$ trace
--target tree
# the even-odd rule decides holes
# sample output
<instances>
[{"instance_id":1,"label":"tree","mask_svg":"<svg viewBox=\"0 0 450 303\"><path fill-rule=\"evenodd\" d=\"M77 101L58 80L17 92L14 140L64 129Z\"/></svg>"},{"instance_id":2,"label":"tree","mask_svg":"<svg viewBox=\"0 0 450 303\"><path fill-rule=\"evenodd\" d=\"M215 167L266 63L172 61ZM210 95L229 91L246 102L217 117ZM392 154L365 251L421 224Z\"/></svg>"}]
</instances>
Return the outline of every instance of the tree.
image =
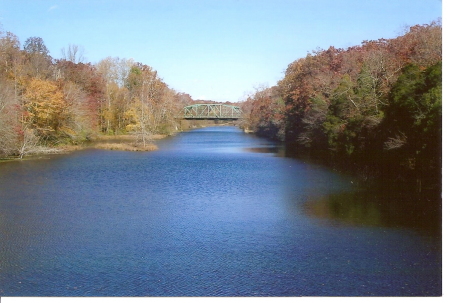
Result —
<instances>
[{"instance_id":1,"label":"tree","mask_svg":"<svg viewBox=\"0 0 450 303\"><path fill-rule=\"evenodd\" d=\"M17 121L18 111L18 105L15 101L14 94L14 89L13 84L0 79L0 155L8 155L14 152L16 148L16 144L18 139L18 125Z\"/></svg>"},{"instance_id":2,"label":"tree","mask_svg":"<svg viewBox=\"0 0 450 303\"><path fill-rule=\"evenodd\" d=\"M0 155L9 155L16 151L20 127L18 121L20 109L20 102L19 97L21 77L20 74L22 57L20 51L20 44L17 36L9 32L2 32L0 29Z\"/></svg>"},{"instance_id":3,"label":"tree","mask_svg":"<svg viewBox=\"0 0 450 303\"><path fill-rule=\"evenodd\" d=\"M442 63L440 62L423 71L416 65L410 64L405 67L391 91L390 96L390 103L382 129L388 134L384 146L393 162L397 162L408 172L414 172L417 183L417 190L421 190L423 181L436 187L440 180L442 151Z\"/></svg>"},{"instance_id":4,"label":"tree","mask_svg":"<svg viewBox=\"0 0 450 303\"><path fill-rule=\"evenodd\" d=\"M70 138L72 144L81 141L88 140L96 133L97 129L96 120L89 106L88 100L89 100L88 94L78 84L68 81L63 83L62 91L64 95L65 105L67 114L66 115L66 120L62 129L60 127L59 131L63 130L65 135Z\"/></svg>"},{"instance_id":5,"label":"tree","mask_svg":"<svg viewBox=\"0 0 450 303\"><path fill-rule=\"evenodd\" d=\"M177 129L176 117L184 103L192 100L189 95L175 92L166 84L150 66L135 62L131 59L107 58L95 65L84 63L83 48L69 43L68 49L62 49L62 59L53 61L42 37L31 37L26 40L21 51L19 40L13 33L0 31L0 154L17 154L21 156L39 149L44 145L51 145L59 143L76 143L81 140L89 139L94 133L100 132L114 134L130 131L136 135L139 142L146 145L151 134L156 132L169 134Z\"/></svg>"},{"instance_id":6,"label":"tree","mask_svg":"<svg viewBox=\"0 0 450 303\"><path fill-rule=\"evenodd\" d=\"M43 56L48 56L49 52L42 38L38 37L31 37L26 40L24 44L24 51L30 54L39 54Z\"/></svg>"},{"instance_id":7,"label":"tree","mask_svg":"<svg viewBox=\"0 0 450 303\"><path fill-rule=\"evenodd\" d=\"M106 133L116 133L120 131L124 128L124 114L127 109L128 98L124 87L129 72L134 63L133 60L130 60L108 57L99 62L96 66L97 70L104 79L105 95L104 104L101 105L102 127Z\"/></svg>"},{"instance_id":8,"label":"tree","mask_svg":"<svg viewBox=\"0 0 450 303\"><path fill-rule=\"evenodd\" d=\"M40 77L47 78L50 73L49 67L51 66L51 58L49 55L49 51L45 45L43 39L39 37L30 37L25 41L24 45L24 49L29 66L29 72L30 76L35 77Z\"/></svg>"},{"instance_id":9,"label":"tree","mask_svg":"<svg viewBox=\"0 0 450 303\"><path fill-rule=\"evenodd\" d=\"M70 44L69 43L67 50L64 48L61 49L62 59L68 61L70 61L76 64L79 63L84 63L85 59L84 54L84 48L81 46Z\"/></svg>"},{"instance_id":10,"label":"tree","mask_svg":"<svg viewBox=\"0 0 450 303\"><path fill-rule=\"evenodd\" d=\"M441 18L428 24L412 26L406 29L403 35L390 41L390 48L392 53L403 62L403 66L410 63L417 65L423 68L430 66L437 63L442 60L442 29Z\"/></svg>"},{"instance_id":11,"label":"tree","mask_svg":"<svg viewBox=\"0 0 450 303\"><path fill-rule=\"evenodd\" d=\"M19 134L19 138L16 150L18 155L21 160L25 155L32 154L38 151L39 149L40 137L36 136L35 131L31 129L29 125L24 125L22 129L20 129Z\"/></svg>"},{"instance_id":12,"label":"tree","mask_svg":"<svg viewBox=\"0 0 450 303\"><path fill-rule=\"evenodd\" d=\"M17 61L18 57L20 57L20 43L17 36L9 32L3 34L0 30L0 75L9 79L13 78L14 70L14 66Z\"/></svg>"},{"instance_id":13,"label":"tree","mask_svg":"<svg viewBox=\"0 0 450 303\"><path fill-rule=\"evenodd\" d=\"M69 82L76 84L79 89L83 92L84 97L80 104L84 108L83 111L85 114L85 120L89 122L91 130L102 126L103 117L102 116L102 108L105 98L105 81L102 76L92 64L86 63L78 63L76 64L70 61L62 60L58 60L53 68L54 72L54 79L60 88L64 87Z\"/></svg>"},{"instance_id":14,"label":"tree","mask_svg":"<svg viewBox=\"0 0 450 303\"><path fill-rule=\"evenodd\" d=\"M126 85L131 95L132 102L131 107L127 112L127 116L130 123L126 127L127 131L134 133L136 137L136 141L145 147L148 141L151 140L152 128L152 124L151 120L152 116L151 104L150 99L155 97L155 82L158 80L156 71L155 71L149 66L138 63L131 67L126 83Z\"/></svg>"},{"instance_id":15,"label":"tree","mask_svg":"<svg viewBox=\"0 0 450 303\"><path fill-rule=\"evenodd\" d=\"M63 94L57 86L57 85L49 81L34 78L29 83L23 96L25 100L25 107L26 113L24 122L37 132L39 137L41 137L46 140L53 139L57 136L60 129L66 121L67 115L67 110Z\"/></svg>"},{"instance_id":16,"label":"tree","mask_svg":"<svg viewBox=\"0 0 450 303\"><path fill-rule=\"evenodd\" d=\"M257 88L253 94L248 96L242 107L244 114L244 122L242 125L245 129L253 131L259 135L268 137L277 140L284 140L284 112L285 108L283 99L280 96L277 87L267 87L263 85Z\"/></svg>"},{"instance_id":17,"label":"tree","mask_svg":"<svg viewBox=\"0 0 450 303\"><path fill-rule=\"evenodd\" d=\"M22 89L25 76L24 72L25 68L24 56L20 50L20 43L18 38L13 34L7 31L3 36L0 31L0 77L1 81L12 81L14 88L14 101L18 104L18 99Z\"/></svg>"}]
</instances>

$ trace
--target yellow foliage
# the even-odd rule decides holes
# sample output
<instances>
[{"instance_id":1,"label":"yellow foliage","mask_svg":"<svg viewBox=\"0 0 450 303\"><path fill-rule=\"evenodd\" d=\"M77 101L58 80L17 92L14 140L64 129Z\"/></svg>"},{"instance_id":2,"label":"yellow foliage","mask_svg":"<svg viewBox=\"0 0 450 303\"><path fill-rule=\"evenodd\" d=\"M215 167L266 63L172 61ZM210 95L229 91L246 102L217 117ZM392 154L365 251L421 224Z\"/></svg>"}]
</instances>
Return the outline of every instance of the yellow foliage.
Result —
<instances>
[{"instance_id":1,"label":"yellow foliage","mask_svg":"<svg viewBox=\"0 0 450 303\"><path fill-rule=\"evenodd\" d=\"M65 105L63 92L53 83L50 81L33 78L27 87L23 96L25 100L25 106L28 113L28 122L37 129L44 129L48 131L57 131L59 124L63 122L64 118L64 111L66 107Z\"/></svg>"},{"instance_id":2,"label":"yellow foliage","mask_svg":"<svg viewBox=\"0 0 450 303\"><path fill-rule=\"evenodd\" d=\"M125 118L127 122L126 129L127 132L132 132L136 130L139 126L139 119L138 114L135 107L133 106L124 113L124 118Z\"/></svg>"},{"instance_id":3,"label":"yellow foliage","mask_svg":"<svg viewBox=\"0 0 450 303\"><path fill-rule=\"evenodd\" d=\"M105 119L105 120L110 121L114 120L115 117L114 114L113 110L107 108L102 111L102 114Z\"/></svg>"}]
</instances>

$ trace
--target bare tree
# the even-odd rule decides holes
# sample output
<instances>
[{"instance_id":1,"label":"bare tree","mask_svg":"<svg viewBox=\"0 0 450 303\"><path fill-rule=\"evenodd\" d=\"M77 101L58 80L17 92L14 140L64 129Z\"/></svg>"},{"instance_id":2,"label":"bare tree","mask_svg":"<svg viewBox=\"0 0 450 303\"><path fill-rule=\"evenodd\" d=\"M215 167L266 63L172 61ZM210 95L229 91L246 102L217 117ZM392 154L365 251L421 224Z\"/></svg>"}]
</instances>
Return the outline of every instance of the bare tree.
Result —
<instances>
[{"instance_id":1,"label":"bare tree","mask_svg":"<svg viewBox=\"0 0 450 303\"><path fill-rule=\"evenodd\" d=\"M84 50L83 46L73 45L74 44L69 44L67 50L64 48L61 49L62 59L67 60L65 61L70 61L76 64L79 63L84 63L86 59L84 56Z\"/></svg>"},{"instance_id":2,"label":"bare tree","mask_svg":"<svg viewBox=\"0 0 450 303\"><path fill-rule=\"evenodd\" d=\"M35 135L33 130L29 128L26 124L23 129L19 143L17 146L17 151L19 155L20 159L21 159L26 155L30 154L35 153L39 150L39 137Z\"/></svg>"}]
</instances>

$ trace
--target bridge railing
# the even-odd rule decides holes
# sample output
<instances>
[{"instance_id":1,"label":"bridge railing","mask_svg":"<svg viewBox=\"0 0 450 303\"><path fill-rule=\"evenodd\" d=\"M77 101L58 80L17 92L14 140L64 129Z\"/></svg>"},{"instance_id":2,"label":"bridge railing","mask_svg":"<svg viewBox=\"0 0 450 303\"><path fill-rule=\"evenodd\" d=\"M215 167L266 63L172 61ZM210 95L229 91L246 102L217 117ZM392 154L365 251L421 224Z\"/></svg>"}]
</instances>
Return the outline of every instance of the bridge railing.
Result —
<instances>
[{"instance_id":1,"label":"bridge railing","mask_svg":"<svg viewBox=\"0 0 450 303\"><path fill-rule=\"evenodd\" d=\"M206 120L204 119L213 120L217 120L221 119L226 120L236 120L241 118L242 111L238 106L234 106L225 104L195 104L184 107L183 112L184 110L183 117L185 119L191 119Z\"/></svg>"}]
</instances>

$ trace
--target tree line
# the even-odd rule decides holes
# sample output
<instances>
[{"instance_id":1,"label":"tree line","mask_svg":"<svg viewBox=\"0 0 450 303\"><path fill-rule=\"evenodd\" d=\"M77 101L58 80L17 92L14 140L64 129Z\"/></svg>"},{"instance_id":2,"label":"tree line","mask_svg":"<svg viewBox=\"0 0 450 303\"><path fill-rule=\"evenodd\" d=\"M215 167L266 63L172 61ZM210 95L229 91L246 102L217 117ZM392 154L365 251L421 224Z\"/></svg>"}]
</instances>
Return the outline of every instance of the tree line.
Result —
<instances>
[{"instance_id":1,"label":"tree line","mask_svg":"<svg viewBox=\"0 0 450 303\"><path fill-rule=\"evenodd\" d=\"M139 142L145 145L152 133L170 134L177 130L176 118L183 107L193 102L190 95L173 90L158 76L158 72L149 66L132 60L108 57L95 64L85 63L82 48L70 44L67 49L62 49L62 59L52 59L42 37L29 37L22 46L17 36L12 33L0 30L0 156L23 156L40 150L64 144L77 144L93 138L99 134L134 134Z\"/></svg>"},{"instance_id":2,"label":"tree line","mask_svg":"<svg viewBox=\"0 0 450 303\"><path fill-rule=\"evenodd\" d=\"M442 28L440 20L429 24L412 26L397 38L363 41L361 45L340 49L331 46L326 50L318 49L289 64L282 79L274 87L260 87L241 103L244 118L240 126L265 137L286 142L287 152L292 155L309 155L340 168L356 172L364 179L384 178L409 186L419 192L428 188L441 189L442 130ZM132 60L108 57L95 64L85 62L82 50L73 44L62 50L62 59L52 59L41 37L29 37L21 47L19 39L13 33L0 30L0 156L22 156L47 148L63 144L78 144L101 134L133 134L140 143L145 145L152 133L169 134L177 130L176 118L183 107L194 102L188 94L177 92L169 87L152 67Z\"/></svg>"},{"instance_id":3,"label":"tree line","mask_svg":"<svg viewBox=\"0 0 450 303\"><path fill-rule=\"evenodd\" d=\"M307 154L312 158L324 161L338 168L357 173L365 180L384 178L396 186L403 185L411 191L421 192L425 190L433 189L440 194L441 182L442 132L442 27L439 19L429 24L412 26L401 35L393 39L381 39L373 41L363 41L360 45L341 50L331 46L326 50L318 49L289 64L282 79L274 87L260 87L247 97L242 107L246 116L243 127L269 138L286 142L287 152L294 155Z\"/></svg>"}]
</instances>

